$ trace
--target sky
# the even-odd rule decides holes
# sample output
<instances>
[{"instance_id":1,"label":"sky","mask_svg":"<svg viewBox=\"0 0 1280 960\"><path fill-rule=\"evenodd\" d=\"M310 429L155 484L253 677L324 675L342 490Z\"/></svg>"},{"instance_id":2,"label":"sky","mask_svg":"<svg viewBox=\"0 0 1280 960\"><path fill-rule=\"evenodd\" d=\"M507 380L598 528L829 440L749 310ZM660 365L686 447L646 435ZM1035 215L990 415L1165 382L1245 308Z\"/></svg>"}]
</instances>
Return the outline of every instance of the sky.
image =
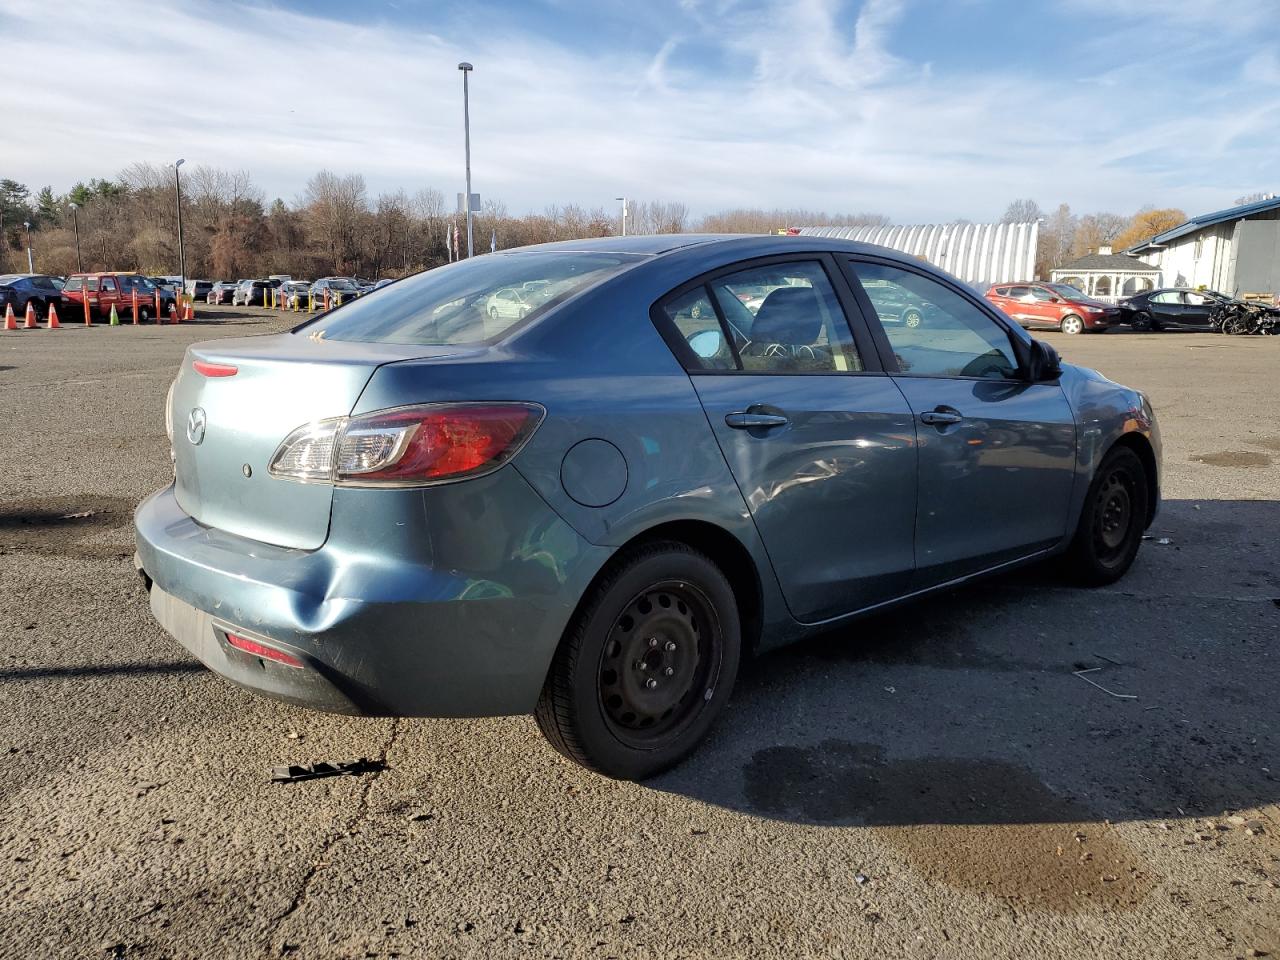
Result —
<instances>
[{"instance_id":1,"label":"sky","mask_svg":"<svg viewBox=\"0 0 1280 960\"><path fill-rule=\"evenodd\" d=\"M0 29L12 68L0 90L0 176L63 192L78 180L113 176L132 162L201 164L250 172L267 198L294 202L316 169L363 173L370 193L435 186L450 198L463 189L462 82L456 63L470 60L473 190L518 214L568 202L613 209L617 196L684 202L694 215L739 206L878 212L904 223L995 219L1014 198L1031 197L1047 208L1066 201L1077 212L1131 212L1142 205L1177 206L1194 215L1228 206L1239 196L1280 187L1280 0L638 0L372 0L364 3L113 0L109 11L86 0L0 0Z\"/></svg>"}]
</instances>

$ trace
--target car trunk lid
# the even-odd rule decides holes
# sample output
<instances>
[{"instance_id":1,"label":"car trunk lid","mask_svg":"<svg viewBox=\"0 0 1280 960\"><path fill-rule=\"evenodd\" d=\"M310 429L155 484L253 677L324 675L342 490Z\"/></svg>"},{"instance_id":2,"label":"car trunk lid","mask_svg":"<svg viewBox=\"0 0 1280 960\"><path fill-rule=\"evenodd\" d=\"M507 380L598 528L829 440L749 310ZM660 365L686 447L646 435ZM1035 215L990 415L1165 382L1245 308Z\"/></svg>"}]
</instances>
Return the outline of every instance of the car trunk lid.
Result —
<instances>
[{"instance_id":1,"label":"car trunk lid","mask_svg":"<svg viewBox=\"0 0 1280 960\"><path fill-rule=\"evenodd\" d=\"M293 430L310 422L348 415L375 370L381 365L449 349L349 342L330 342L303 334L283 334L275 336L241 338L199 344L189 348L171 396L176 497L181 508L202 525L278 546L307 550L321 547L328 535L332 489L329 483L307 483L272 477L267 469L274 451Z\"/></svg>"}]
</instances>

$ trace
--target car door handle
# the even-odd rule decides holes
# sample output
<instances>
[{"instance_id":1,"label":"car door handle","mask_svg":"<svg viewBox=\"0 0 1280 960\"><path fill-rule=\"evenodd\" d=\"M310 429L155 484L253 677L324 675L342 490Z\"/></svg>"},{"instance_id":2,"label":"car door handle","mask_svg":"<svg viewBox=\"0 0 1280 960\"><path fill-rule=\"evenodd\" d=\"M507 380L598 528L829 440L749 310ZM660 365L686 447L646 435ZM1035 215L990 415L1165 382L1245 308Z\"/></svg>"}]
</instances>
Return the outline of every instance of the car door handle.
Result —
<instances>
[{"instance_id":1,"label":"car door handle","mask_svg":"<svg viewBox=\"0 0 1280 960\"><path fill-rule=\"evenodd\" d=\"M733 412L725 415L725 422L727 426L737 429L747 429L779 427L788 424L789 420L786 416L773 414L745 412Z\"/></svg>"},{"instance_id":2,"label":"car door handle","mask_svg":"<svg viewBox=\"0 0 1280 960\"><path fill-rule=\"evenodd\" d=\"M919 418L922 423L930 425L945 425L957 423L964 419L963 415L957 410L940 408L932 411L928 411L920 414Z\"/></svg>"}]
</instances>

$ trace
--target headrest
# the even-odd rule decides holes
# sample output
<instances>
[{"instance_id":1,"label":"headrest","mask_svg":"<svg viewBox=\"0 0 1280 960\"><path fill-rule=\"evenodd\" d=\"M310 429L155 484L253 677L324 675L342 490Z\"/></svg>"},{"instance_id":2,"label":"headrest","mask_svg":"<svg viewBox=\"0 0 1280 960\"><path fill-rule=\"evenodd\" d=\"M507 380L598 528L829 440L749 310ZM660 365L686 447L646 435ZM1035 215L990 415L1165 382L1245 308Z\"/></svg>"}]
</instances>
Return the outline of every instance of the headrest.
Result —
<instances>
[{"instance_id":1,"label":"headrest","mask_svg":"<svg viewBox=\"0 0 1280 960\"><path fill-rule=\"evenodd\" d=\"M751 339L757 343L777 343L787 345L811 345L816 342L822 330L823 320L817 293L811 286L787 286L777 288L768 294L757 311L751 332Z\"/></svg>"}]
</instances>

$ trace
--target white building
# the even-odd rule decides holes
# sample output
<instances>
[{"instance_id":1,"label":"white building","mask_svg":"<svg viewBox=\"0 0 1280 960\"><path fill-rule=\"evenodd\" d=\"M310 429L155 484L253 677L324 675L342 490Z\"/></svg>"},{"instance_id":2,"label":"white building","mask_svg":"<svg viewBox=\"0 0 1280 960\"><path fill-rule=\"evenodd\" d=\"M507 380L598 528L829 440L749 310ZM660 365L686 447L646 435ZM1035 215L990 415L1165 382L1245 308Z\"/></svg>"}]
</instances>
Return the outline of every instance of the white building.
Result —
<instances>
[{"instance_id":1,"label":"white building","mask_svg":"<svg viewBox=\"0 0 1280 960\"><path fill-rule=\"evenodd\" d=\"M919 257L943 269L982 292L991 284L1016 281L1026 281L1034 278L1039 229L1039 222L999 224L945 224L897 226L804 227L798 231L802 235L842 238L883 246Z\"/></svg>"},{"instance_id":2,"label":"white building","mask_svg":"<svg viewBox=\"0 0 1280 960\"><path fill-rule=\"evenodd\" d=\"M1160 270L1159 287L1204 287L1230 295L1258 293L1275 296L1280 290L1280 196L1196 217L1127 251Z\"/></svg>"},{"instance_id":3,"label":"white building","mask_svg":"<svg viewBox=\"0 0 1280 960\"><path fill-rule=\"evenodd\" d=\"M1051 271L1052 280L1070 285L1094 298L1110 302L1155 288L1160 275L1159 268L1134 257L1122 254L1115 254L1110 246L1102 246L1096 251Z\"/></svg>"}]
</instances>

